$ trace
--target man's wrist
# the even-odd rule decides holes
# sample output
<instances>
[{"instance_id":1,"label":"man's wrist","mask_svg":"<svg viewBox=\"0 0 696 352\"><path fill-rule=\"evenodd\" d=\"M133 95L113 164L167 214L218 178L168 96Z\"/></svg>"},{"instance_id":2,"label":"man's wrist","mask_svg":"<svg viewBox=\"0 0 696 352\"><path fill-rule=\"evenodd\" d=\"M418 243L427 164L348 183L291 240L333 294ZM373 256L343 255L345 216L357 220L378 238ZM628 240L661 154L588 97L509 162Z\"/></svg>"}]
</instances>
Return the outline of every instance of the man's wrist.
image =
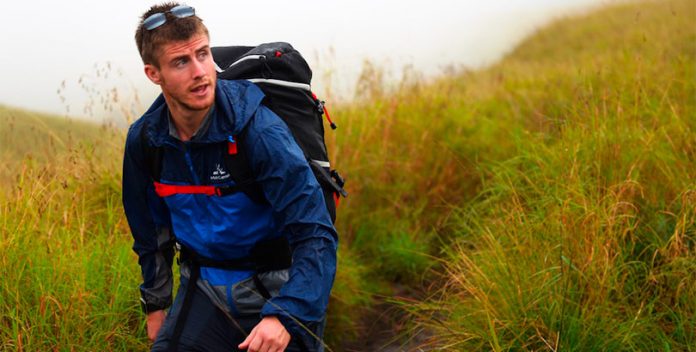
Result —
<instances>
[{"instance_id":1,"label":"man's wrist","mask_svg":"<svg viewBox=\"0 0 696 352\"><path fill-rule=\"evenodd\" d=\"M168 305L164 305L146 301L145 299L141 297L140 299L140 303L142 312L146 314L166 309Z\"/></svg>"},{"instance_id":2,"label":"man's wrist","mask_svg":"<svg viewBox=\"0 0 696 352\"><path fill-rule=\"evenodd\" d=\"M273 318L277 320L282 324L286 331L290 333L290 332L296 330L292 327L297 324L290 318L281 314L273 313L267 314L263 314L262 312L261 316L262 320L266 318Z\"/></svg>"}]
</instances>

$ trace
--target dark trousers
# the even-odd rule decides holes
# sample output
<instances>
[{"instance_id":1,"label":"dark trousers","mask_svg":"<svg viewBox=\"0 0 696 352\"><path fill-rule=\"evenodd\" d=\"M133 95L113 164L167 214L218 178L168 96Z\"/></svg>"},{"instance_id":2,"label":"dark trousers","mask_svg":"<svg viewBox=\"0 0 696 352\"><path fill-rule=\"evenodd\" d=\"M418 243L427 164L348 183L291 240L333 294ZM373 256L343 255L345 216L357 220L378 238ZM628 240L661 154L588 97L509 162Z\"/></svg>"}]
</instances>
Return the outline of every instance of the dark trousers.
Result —
<instances>
[{"instance_id":1,"label":"dark trousers","mask_svg":"<svg viewBox=\"0 0 696 352\"><path fill-rule=\"evenodd\" d=\"M192 303L179 342L178 352L198 351L203 352L211 352L222 351L226 352L239 351L237 347L261 320L260 315L233 317L238 325L232 322L220 309L213 305L209 298L199 290L195 290L192 297ZM151 352L164 352L168 351L170 341L183 300L185 286L181 285L171 308L152 348ZM312 351L323 351L321 343L309 336L293 336L290 343L285 351L299 352ZM320 338L323 334L324 323L312 328L314 334ZM300 343L301 338L304 342Z\"/></svg>"}]
</instances>

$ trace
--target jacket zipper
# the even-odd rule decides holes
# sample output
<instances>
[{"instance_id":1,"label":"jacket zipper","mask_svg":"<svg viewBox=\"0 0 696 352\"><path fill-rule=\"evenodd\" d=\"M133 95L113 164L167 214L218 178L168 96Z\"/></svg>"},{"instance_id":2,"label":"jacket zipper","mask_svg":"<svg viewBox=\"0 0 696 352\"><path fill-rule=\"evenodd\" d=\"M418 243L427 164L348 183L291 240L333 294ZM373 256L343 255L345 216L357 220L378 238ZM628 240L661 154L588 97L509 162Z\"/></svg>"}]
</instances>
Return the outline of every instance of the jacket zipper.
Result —
<instances>
[{"instance_id":1,"label":"jacket zipper","mask_svg":"<svg viewBox=\"0 0 696 352\"><path fill-rule=\"evenodd\" d=\"M195 185L200 185L200 182L194 170L192 160L189 151L189 147L188 143L183 143L184 150L186 163L187 163L190 172L192 176L193 181Z\"/></svg>"}]
</instances>

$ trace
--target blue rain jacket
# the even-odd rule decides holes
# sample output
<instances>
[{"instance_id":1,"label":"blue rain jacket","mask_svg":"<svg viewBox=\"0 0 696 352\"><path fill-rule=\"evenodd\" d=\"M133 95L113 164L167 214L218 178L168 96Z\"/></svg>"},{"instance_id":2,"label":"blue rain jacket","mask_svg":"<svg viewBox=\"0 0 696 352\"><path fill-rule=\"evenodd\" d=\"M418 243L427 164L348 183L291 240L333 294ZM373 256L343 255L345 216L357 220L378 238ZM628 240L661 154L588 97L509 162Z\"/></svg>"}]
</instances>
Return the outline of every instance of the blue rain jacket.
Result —
<instances>
[{"instance_id":1,"label":"blue rain jacket","mask_svg":"<svg viewBox=\"0 0 696 352\"><path fill-rule=\"evenodd\" d=\"M123 169L123 204L134 240L133 250L138 254L144 281L140 287L142 301L148 311L163 309L171 305L172 278L171 267L173 255L172 234L183 244L203 255L215 259L232 259L245 257L258 241L286 235L293 251L293 260L288 279L278 294L263 305L261 316L277 315L292 334L294 319L307 322L320 322L324 317L336 269L337 234L326 209L322 192L302 152L285 123L261 102L264 94L257 86L245 81L217 80L215 106L203 131L199 130L191 141L183 142L169 134L169 119L165 99L160 95L146 113L130 127L126 141ZM220 197L197 194L179 194L163 198L156 195L145 161L143 143L164 147L160 182L181 185L209 185L234 184L222 168L224 149L219 146L248 125L248 131L244 141L250 165L270 205L260 205L253 202L243 193ZM215 285L225 285L229 291L234 284L251 276L254 272L208 268L201 268L201 278ZM146 139L140 137L144 127Z\"/></svg>"}]
</instances>

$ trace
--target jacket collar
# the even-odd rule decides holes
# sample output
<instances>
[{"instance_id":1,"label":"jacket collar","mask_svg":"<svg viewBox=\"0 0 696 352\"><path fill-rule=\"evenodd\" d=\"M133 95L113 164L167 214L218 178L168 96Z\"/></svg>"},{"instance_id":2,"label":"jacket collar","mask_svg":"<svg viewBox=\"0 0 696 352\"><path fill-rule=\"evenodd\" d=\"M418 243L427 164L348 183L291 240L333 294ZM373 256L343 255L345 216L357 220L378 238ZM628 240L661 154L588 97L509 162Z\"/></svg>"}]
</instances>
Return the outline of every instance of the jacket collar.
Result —
<instances>
[{"instance_id":1,"label":"jacket collar","mask_svg":"<svg viewBox=\"0 0 696 352\"><path fill-rule=\"evenodd\" d=\"M211 124L212 116L215 112L215 103L213 105L198 128L191 137L191 141L197 142L201 137L203 134L204 136ZM176 129L175 125L171 118L171 114L167 110L167 114L168 126L169 134L172 138L179 139L178 133Z\"/></svg>"}]
</instances>

